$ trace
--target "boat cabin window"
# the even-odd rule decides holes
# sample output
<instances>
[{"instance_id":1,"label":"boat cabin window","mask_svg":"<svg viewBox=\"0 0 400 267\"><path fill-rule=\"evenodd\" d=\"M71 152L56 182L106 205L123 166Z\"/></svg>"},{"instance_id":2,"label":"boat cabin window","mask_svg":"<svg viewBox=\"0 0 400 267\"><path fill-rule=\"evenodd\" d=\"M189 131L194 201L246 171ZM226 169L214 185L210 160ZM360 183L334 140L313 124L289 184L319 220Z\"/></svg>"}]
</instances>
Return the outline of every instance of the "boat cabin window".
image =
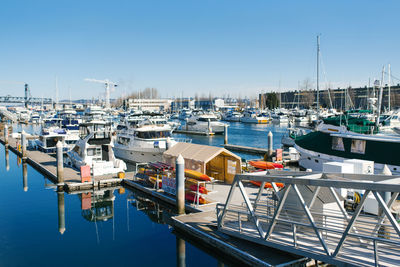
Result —
<instances>
[{"instance_id":1,"label":"boat cabin window","mask_svg":"<svg viewBox=\"0 0 400 267\"><path fill-rule=\"evenodd\" d=\"M128 128L124 125L118 125L117 128L117 130L124 130Z\"/></svg>"},{"instance_id":2,"label":"boat cabin window","mask_svg":"<svg viewBox=\"0 0 400 267\"><path fill-rule=\"evenodd\" d=\"M209 119L211 122L216 121L218 120L215 118L204 118L200 117L199 119L198 117L198 121L203 121L208 122Z\"/></svg>"},{"instance_id":3,"label":"boat cabin window","mask_svg":"<svg viewBox=\"0 0 400 267\"><path fill-rule=\"evenodd\" d=\"M168 131L151 131L147 132L136 132L136 136L139 138L146 139L166 138L171 136L171 133Z\"/></svg>"},{"instance_id":4,"label":"boat cabin window","mask_svg":"<svg viewBox=\"0 0 400 267\"><path fill-rule=\"evenodd\" d=\"M95 156L96 152L96 149L94 148L88 148L87 151L87 156Z\"/></svg>"},{"instance_id":5,"label":"boat cabin window","mask_svg":"<svg viewBox=\"0 0 400 267\"><path fill-rule=\"evenodd\" d=\"M122 137L118 137L118 138L117 142L122 145L128 145L130 141L130 138Z\"/></svg>"},{"instance_id":6,"label":"boat cabin window","mask_svg":"<svg viewBox=\"0 0 400 267\"><path fill-rule=\"evenodd\" d=\"M343 138L341 137L332 137L332 149L335 150L341 151L345 151L343 140Z\"/></svg>"},{"instance_id":7,"label":"boat cabin window","mask_svg":"<svg viewBox=\"0 0 400 267\"><path fill-rule=\"evenodd\" d=\"M354 153L361 154L365 154L366 141L365 140L361 140L353 139L351 145L351 152Z\"/></svg>"},{"instance_id":8,"label":"boat cabin window","mask_svg":"<svg viewBox=\"0 0 400 267\"><path fill-rule=\"evenodd\" d=\"M52 147L56 147L57 142L60 140L62 142L63 142L62 138L54 137L50 138L46 138L45 141L46 139L46 147L48 148Z\"/></svg>"}]
</instances>

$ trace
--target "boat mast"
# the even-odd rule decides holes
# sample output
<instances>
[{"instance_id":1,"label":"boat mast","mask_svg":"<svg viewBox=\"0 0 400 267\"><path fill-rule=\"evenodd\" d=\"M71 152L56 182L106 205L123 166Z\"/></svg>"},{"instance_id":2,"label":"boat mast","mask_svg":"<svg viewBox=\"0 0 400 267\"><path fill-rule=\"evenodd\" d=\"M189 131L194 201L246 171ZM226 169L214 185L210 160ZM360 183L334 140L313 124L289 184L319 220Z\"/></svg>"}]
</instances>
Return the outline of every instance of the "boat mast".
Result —
<instances>
[{"instance_id":1,"label":"boat mast","mask_svg":"<svg viewBox=\"0 0 400 267\"><path fill-rule=\"evenodd\" d=\"M321 36L317 35L317 115L319 115L319 62L320 46L320 37Z\"/></svg>"},{"instance_id":2,"label":"boat mast","mask_svg":"<svg viewBox=\"0 0 400 267\"><path fill-rule=\"evenodd\" d=\"M389 113L391 109L391 67L389 63L388 65L388 109Z\"/></svg>"},{"instance_id":3,"label":"boat mast","mask_svg":"<svg viewBox=\"0 0 400 267\"><path fill-rule=\"evenodd\" d=\"M382 98L384 82L384 78L385 66L383 66L381 79L380 88L378 99L378 106L376 122L376 127L380 126L379 125L380 116L381 110Z\"/></svg>"}]
</instances>

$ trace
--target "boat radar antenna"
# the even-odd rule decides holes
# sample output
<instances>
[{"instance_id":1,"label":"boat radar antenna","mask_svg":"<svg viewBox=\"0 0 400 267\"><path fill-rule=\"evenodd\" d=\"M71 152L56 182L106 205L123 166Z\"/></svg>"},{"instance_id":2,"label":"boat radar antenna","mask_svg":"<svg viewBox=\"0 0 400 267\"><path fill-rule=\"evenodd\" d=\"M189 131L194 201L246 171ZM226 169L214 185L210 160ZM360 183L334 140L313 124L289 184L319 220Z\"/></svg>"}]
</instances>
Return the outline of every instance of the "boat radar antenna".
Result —
<instances>
[{"instance_id":1,"label":"boat radar antenna","mask_svg":"<svg viewBox=\"0 0 400 267\"><path fill-rule=\"evenodd\" d=\"M119 86L115 83L107 79L103 80L92 79L90 78L86 78L85 81L90 82L101 83L105 84L106 88L105 87L106 102L105 100L106 104L105 107L106 109L110 109L110 90L111 92L115 91L115 87Z\"/></svg>"}]
</instances>

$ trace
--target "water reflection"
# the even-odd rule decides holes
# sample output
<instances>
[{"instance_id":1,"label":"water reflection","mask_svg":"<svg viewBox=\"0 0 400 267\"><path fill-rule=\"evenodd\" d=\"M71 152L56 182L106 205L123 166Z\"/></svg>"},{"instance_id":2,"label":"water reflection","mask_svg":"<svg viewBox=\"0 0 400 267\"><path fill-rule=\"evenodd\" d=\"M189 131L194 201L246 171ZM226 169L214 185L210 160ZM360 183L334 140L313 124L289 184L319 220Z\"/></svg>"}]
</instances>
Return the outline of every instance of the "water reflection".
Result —
<instances>
[{"instance_id":1,"label":"water reflection","mask_svg":"<svg viewBox=\"0 0 400 267\"><path fill-rule=\"evenodd\" d=\"M5 150L5 159L6 171L9 171L10 170L9 159L9 150L7 147Z\"/></svg>"},{"instance_id":2,"label":"water reflection","mask_svg":"<svg viewBox=\"0 0 400 267\"><path fill-rule=\"evenodd\" d=\"M82 217L91 222L106 221L114 217L114 202L115 198L114 194L114 190L99 190L97 191L93 191L79 194L80 199L81 201Z\"/></svg>"},{"instance_id":3,"label":"water reflection","mask_svg":"<svg viewBox=\"0 0 400 267\"><path fill-rule=\"evenodd\" d=\"M171 211L173 210L161 206L159 202L154 201L141 194L137 193L131 192L127 199L128 229L129 227L129 203L138 211L144 212L148 217L152 221L159 224L167 224L171 216Z\"/></svg>"},{"instance_id":4,"label":"water reflection","mask_svg":"<svg viewBox=\"0 0 400 267\"><path fill-rule=\"evenodd\" d=\"M181 238L177 236L176 237L176 242L177 260L177 266L180 267L185 267L186 265L186 246L185 241Z\"/></svg>"},{"instance_id":5,"label":"water reflection","mask_svg":"<svg viewBox=\"0 0 400 267\"><path fill-rule=\"evenodd\" d=\"M64 197L64 193L63 191L59 191L57 192L58 208L58 228L60 233L62 234L64 233L66 229L65 224L65 208Z\"/></svg>"},{"instance_id":6,"label":"water reflection","mask_svg":"<svg viewBox=\"0 0 400 267\"><path fill-rule=\"evenodd\" d=\"M23 176L22 174L23 178L23 189L26 193L28 190L28 179L27 168L27 164L28 163L24 162L22 168Z\"/></svg>"}]
</instances>

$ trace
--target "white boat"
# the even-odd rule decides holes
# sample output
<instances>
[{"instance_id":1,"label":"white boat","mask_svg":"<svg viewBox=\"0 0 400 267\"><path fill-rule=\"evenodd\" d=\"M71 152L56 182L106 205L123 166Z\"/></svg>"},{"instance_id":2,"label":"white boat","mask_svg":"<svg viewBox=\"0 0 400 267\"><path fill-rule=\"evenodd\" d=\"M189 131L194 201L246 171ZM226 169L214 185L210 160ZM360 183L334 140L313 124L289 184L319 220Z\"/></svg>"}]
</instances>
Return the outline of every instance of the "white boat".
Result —
<instances>
[{"instance_id":1,"label":"white boat","mask_svg":"<svg viewBox=\"0 0 400 267\"><path fill-rule=\"evenodd\" d=\"M52 127L50 128L44 128L43 127L42 132L37 140L36 139L34 143L30 144L35 148L46 153L52 153L56 152L56 145L58 141L61 141L63 148L64 151L68 151L69 147L66 142L67 133L65 129L63 129L56 127Z\"/></svg>"},{"instance_id":2,"label":"white boat","mask_svg":"<svg viewBox=\"0 0 400 267\"><path fill-rule=\"evenodd\" d=\"M198 113L194 113L187 119L186 126L185 126L187 131L201 132L213 134L220 134L224 133L225 126L226 124L219 121L216 115L212 113L196 112Z\"/></svg>"},{"instance_id":3,"label":"white boat","mask_svg":"<svg viewBox=\"0 0 400 267\"><path fill-rule=\"evenodd\" d=\"M84 117L85 121L94 121L92 120L99 121L104 120L104 118L106 114L102 107L93 105L87 107L84 113Z\"/></svg>"},{"instance_id":4,"label":"white boat","mask_svg":"<svg viewBox=\"0 0 400 267\"><path fill-rule=\"evenodd\" d=\"M92 121L80 124L80 138L76 143L73 149L67 153L67 156L65 160L66 164L73 166L78 169L87 165L91 167L91 172L93 176L108 174L114 174L125 171L127 168L125 162L115 157L112 147L113 147L111 128L111 124L103 121Z\"/></svg>"},{"instance_id":5,"label":"white boat","mask_svg":"<svg viewBox=\"0 0 400 267\"><path fill-rule=\"evenodd\" d=\"M162 161L162 156L163 152L177 143L175 139L171 138L171 134L172 128L167 124L157 124L148 118L136 125L128 125L124 128L120 127L120 130L117 131L117 135L114 147L115 156L124 160L125 161L134 163Z\"/></svg>"},{"instance_id":6,"label":"white boat","mask_svg":"<svg viewBox=\"0 0 400 267\"><path fill-rule=\"evenodd\" d=\"M229 113L225 113L222 117L222 120L230 122L240 122L240 120L242 116L242 114L238 112L227 112Z\"/></svg>"},{"instance_id":7,"label":"white boat","mask_svg":"<svg viewBox=\"0 0 400 267\"><path fill-rule=\"evenodd\" d=\"M268 123L270 120L270 118L268 114L266 113L257 113L253 111L245 111L240 119L240 122L246 123L250 123L261 124Z\"/></svg>"},{"instance_id":8,"label":"white boat","mask_svg":"<svg viewBox=\"0 0 400 267\"><path fill-rule=\"evenodd\" d=\"M273 113L272 112L271 117L273 121L273 122L282 123L288 123L289 121L289 120L288 116L280 112L278 113Z\"/></svg>"}]
</instances>

